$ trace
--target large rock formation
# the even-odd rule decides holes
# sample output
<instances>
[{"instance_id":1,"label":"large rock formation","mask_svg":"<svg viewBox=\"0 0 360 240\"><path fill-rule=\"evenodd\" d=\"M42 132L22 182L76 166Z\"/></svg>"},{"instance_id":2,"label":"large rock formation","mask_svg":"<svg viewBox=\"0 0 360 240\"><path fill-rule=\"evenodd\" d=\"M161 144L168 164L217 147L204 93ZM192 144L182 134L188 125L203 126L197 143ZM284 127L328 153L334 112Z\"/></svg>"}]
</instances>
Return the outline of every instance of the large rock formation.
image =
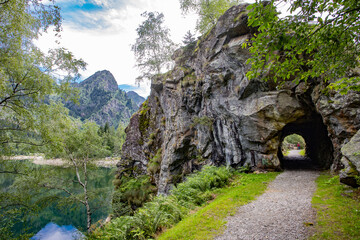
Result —
<instances>
[{"instance_id":1,"label":"large rock formation","mask_svg":"<svg viewBox=\"0 0 360 240\"><path fill-rule=\"evenodd\" d=\"M122 161L118 163L119 177L125 174L150 174L160 193L166 193L172 185L182 180L185 175L199 168L204 164L225 165L236 167L247 165L254 168L281 169L283 158L280 149L282 140L289 134L296 133L303 136L307 144L306 153L317 167L338 169L342 167L340 160L342 156L340 148L347 143L360 127L359 100L360 95L356 93L346 96L331 93L323 94L323 86L317 81L297 84L289 82L280 90L275 84L258 80L249 81L245 75L249 68L245 61L249 58L249 52L241 46L255 31L247 26L246 4L230 8L220 19L216 26L196 43L187 46L174 53L175 66L173 70L152 80L151 95L141 108L131 119L127 130L127 138L123 148Z\"/></svg>"},{"instance_id":2,"label":"large rock formation","mask_svg":"<svg viewBox=\"0 0 360 240\"><path fill-rule=\"evenodd\" d=\"M78 84L73 85L79 90L79 104L75 104L72 102L67 102L66 106L70 111L70 115L80 118L82 120L92 120L102 126L108 123L116 128L121 121L125 126L128 122L133 113L137 111L139 107L139 101L145 100L134 92L128 94L124 91L119 89L116 81L113 75L109 71L105 70L103 71L98 71L93 75Z\"/></svg>"}]
</instances>

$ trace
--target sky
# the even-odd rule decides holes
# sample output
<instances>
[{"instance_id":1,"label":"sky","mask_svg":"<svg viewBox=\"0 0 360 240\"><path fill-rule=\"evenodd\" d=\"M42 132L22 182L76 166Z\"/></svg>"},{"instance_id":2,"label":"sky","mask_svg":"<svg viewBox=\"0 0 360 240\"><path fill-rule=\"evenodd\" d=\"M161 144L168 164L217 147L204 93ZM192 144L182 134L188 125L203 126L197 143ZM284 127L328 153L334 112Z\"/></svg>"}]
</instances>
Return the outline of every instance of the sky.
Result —
<instances>
[{"instance_id":1,"label":"sky","mask_svg":"<svg viewBox=\"0 0 360 240\"><path fill-rule=\"evenodd\" d=\"M63 19L63 29L60 40L54 37L54 32L49 31L41 36L37 42L39 47L46 52L49 48L64 47L72 52L76 58L80 58L88 63L87 70L81 72L83 80L89 77L97 71L108 70L113 74L118 84L127 90L134 90L140 95L144 97L148 96L150 92L150 83L146 82L142 83L139 88L135 83L136 77L140 75L139 71L134 67L136 63L135 58L131 49L131 45L134 44L137 37L136 28L146 19L140 15L146 11L156 11L160 13L164 13L165 25L170 29L171 39L176 43L181 44L186 32L190 30L194 34L197 17L195 14L182 15L181 13L179 0L56 0L56 4L60 6ZM252 0L247 0L243 2L255 2ZM55 44L57 40L61 44ZM284 5L279 8L285 9Z\"/></svg>"},{"instance_id":2,"label":"sky","mask_svg":"<svg viewBox=\"0 0 360 240\"><path fill-rule=\"evenodd\" d=\"M67 0L57 0L56 4L61 7L61 13L64 20L62 25L63 29L60 39L56 39L52 31L43 34L39 39L37 44L43 51L47 51L48 49L61 46L66 48L74 54L76 58L81 58L88 63L87 70L82 72L82 78L85 79L98 71L104 70L108 70L113 74L119 85L125 84L135 86L135 78L140 75L139 71L135 68L135 59L133 53L130 49L137 36L136 29L145 19L139 15L145 11L155 11L164 13L165 22L165 26L170 29L171 39L177 43L181 43L186 32L190 30L195 34L196 16L195 14L185 16L181 15L179 0ZM150 93L150 83L146 82L133 89L139 94L145 97ZM55 40L61 41L56 45Z\"/></svg>"}]
</instances>

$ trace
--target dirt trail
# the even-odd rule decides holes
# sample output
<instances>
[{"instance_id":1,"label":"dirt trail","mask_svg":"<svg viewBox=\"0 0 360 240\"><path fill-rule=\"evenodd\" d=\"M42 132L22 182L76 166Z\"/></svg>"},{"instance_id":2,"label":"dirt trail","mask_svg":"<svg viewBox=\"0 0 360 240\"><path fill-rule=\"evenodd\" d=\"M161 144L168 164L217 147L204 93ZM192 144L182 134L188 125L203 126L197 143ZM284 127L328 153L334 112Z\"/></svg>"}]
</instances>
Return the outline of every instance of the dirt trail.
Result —
<instances>
[{"instance_id":1,"label":"dirt trail","mask_svg":"<svg viewBox=\"0 0 360 240\"><path fill-rule=\"evenodd\" d=\"M303 150L289 150L287 157L290 158L303 158L300 154L300 152Z\"/></svg>"},{"instance_id":2,"label":"dirt trail","mask_svg":"<svg viewBox=\"0 0 360 240\"><path fill-rule=\"evenodd\" d=\"M265 239L284 240L307 239L311 233L312 229L311 225L315 220L315 212L311 205L311 201L313 194L316 190L315 179L319 176L319 172L307 170L287 170L278 176L269 186L265 193L252 202L239 208L238 212L235 215L228 218L227 228L222 236L217 237L216 240L261 240Z\"/></svg>"}]
</instances>

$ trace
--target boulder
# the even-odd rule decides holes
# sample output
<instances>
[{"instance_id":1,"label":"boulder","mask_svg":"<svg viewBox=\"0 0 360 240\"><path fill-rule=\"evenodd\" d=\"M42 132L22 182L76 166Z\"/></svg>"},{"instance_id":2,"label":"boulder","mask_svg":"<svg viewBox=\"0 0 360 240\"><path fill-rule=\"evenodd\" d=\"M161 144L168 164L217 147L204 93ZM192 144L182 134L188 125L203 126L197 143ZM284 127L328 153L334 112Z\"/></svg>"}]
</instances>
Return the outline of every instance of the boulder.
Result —
<instances>
[{"instance_id":1,"label":"boulder","mask_svg":"<svg viewBox=\"0 0 360 240\"><path fill-rule=\"evenodd\" d=\"M358 131L350 140L349 142L344 145L341 149L341 152L343 156L341 160L342 164L343 162L344 167L345 168L340 171L340 180L341 182L354 187L359 187L360 185L360 178L359 174L360 170L360 131Z\"/></svg>"}]
</instances>

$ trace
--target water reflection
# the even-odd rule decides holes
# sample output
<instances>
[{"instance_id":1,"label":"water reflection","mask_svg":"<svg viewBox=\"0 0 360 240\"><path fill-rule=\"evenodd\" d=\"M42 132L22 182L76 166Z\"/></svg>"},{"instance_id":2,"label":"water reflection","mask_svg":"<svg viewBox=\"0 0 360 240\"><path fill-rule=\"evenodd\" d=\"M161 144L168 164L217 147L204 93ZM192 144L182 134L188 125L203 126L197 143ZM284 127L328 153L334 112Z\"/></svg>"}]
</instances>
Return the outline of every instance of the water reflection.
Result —
<instances>
[{"instance_id":1,"label":"water reflection","mask_svg":"<svg viewBox=\"0 0 360 240\"><path fill-rule=\"evenodd\" d=\"M67 195L61 191L57 192L50 192L46 189L40 192L34 192L30 201L35 202L42 197L55 196L47 202L42 202L41 210L36 212L36 214L28 214L24 220L25 221L15 222L11 230L18 235L29 233L37 234L31 239L59 239L63 240L74 239L69 237L73 233L81 231L86 232L86 210L84 206L77 202L73 202L65 201ZM113 187L112 181L115 175L115 169L103 168L89 168L88 191L94 193L91 195L90 204L93 210L92 217L92 223L95 224L108 216L111 211L111 202ZM18 169L22 169L27 168L31 169L33 173L48 171L56 171L63 180L69 182L76 182L75 171L71 168L67 168L51 166L41 166L35 165L28 161L15 161ZM14 174L0 174L0 192L12 191L11 187L15 182L17 177L22 177ZM70 189L75 193L81 193L81 189L78 184L73 183ZM2 213L0 208L0 217ZM28 190L32 193L32 189Z\"/></svg>"},{"instance_id":2,"label":"water reflection","mask_svg":"<svg viewBox=\"0 0 360 240\"><path fill-rule=\"evenodd\" d=\"M33 240L74 240L85 239L85 236L79 231L74 227L70 225L66 226L59 226L56 224L52 223L48 223L44 228L39 231L36 235L31 238Z\"/></svg>"}]
</instances>

